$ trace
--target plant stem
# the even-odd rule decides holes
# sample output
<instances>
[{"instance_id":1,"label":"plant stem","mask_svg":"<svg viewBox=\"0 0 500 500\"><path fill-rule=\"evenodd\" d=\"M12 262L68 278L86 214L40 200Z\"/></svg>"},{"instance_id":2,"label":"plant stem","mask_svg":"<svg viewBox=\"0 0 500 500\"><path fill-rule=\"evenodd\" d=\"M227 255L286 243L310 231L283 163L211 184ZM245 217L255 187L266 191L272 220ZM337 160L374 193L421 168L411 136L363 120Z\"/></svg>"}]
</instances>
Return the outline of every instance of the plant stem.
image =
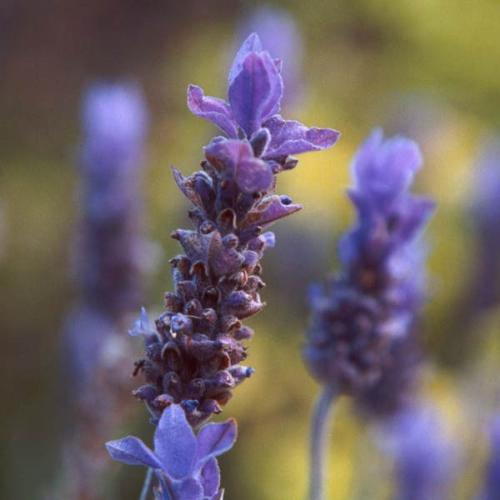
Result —
<instances>
[{"instance_id":1,"label":"plant stem","mask_svg":"<svg viewBox=\"0 0 500 500\"><path fill-rule=\"evenodd\" d=\"M152 484L153 474L153 470L152 468L148 468L146 475L141 492L139 499L140 500L147 500L150 489Z\"/></svg>"},{"instance_id":2,"label":"plant stem","mask_svg":"<svg viewBox=\"0 0 500 500\"><path fill-rule=\"evenodd\" d=\"M310 471L309 500L324 500L324 480L326 465L326 458L328 446L331 415L333 407L333 403L337 395L337 391L335 385L326 385L317 400L312 418L310 441Z\"/></svg>"}]
</instances>

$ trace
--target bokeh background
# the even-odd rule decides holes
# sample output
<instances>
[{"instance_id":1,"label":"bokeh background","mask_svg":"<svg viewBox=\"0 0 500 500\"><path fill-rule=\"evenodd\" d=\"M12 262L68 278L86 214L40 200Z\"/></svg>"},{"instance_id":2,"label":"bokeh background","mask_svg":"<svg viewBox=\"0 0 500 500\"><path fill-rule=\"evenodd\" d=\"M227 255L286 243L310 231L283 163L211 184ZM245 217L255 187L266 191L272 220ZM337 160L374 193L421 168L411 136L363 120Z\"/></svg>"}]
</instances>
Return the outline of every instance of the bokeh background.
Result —
<instances>
[{"instance_id":1,"label":"bokeh background","mask_svg":"<svg viewBox=\"0 0 500 500\"><path fill-rule=\"evenodd\" d=\"M148 238L158 246L142 303L159 312L164 292L171 287L168 259L179 251L169 231L186 225L186 202L174 186L169 167L174 164L186 174L198 168L202 147L214 133L212 125L192 117L184 104L187 83L200 83L209 95L224 96L227 66L238 41L247 33L249 20L261 6L278 7L294 19L297 44L286 64L295 67L293 93L283 113L311 125L338 128L344 136L334 150L303 156L298 169L279 178L279 190L304 205L305 209L277 226L278 245L264 257L267 308L250 322L257 333L251 344L249 361L257 373L237 391L222 416L236 415L241 429L237 446L220 461L228 499L301 499L306 489L308 417L317 387L301 363L300 348L307 321L306 288L335 268L336 241L354 217L344 192L349 183L349 162L358 144L374 126L383 126L388 134L403 132L420 142L426 160L416 189L437 199L439 208L429 228L429 297L422 334L426 362L421 390L438 408L457 447L461 470L450 498L471 499L479 487L487 451L487 428L490 417L499 408L500 306L498 292L485 304L473 304L482 287L499 287L499 273L485 273L478 289L477 270L484 258L474 213L476 174L481 151L500 125L500 3L496 0L427 0L423 1L351 0L270 3L221 0L111 0L65 1L4 0L0 8L0 328L1 332L0 495L3 499L44 499L57 478L64 425L64 383L60 348L62 323L75 298L78 286L71 277L71 248L78 215L75 199L82 91L95 80L133 80L143 88L151 115L143 184ZM368 425L358 418L348 401L340 401L332 434L331 491L336 499L385 499L391 496L390 465L376 447ZM115 465L109 479L109 498L137 498L144 471ZM110 439L133 431L149 442L151 433L142 406L130 397L136 412ZM139 355L141 342L130 339Z\"/></svg>"}]
</instances>

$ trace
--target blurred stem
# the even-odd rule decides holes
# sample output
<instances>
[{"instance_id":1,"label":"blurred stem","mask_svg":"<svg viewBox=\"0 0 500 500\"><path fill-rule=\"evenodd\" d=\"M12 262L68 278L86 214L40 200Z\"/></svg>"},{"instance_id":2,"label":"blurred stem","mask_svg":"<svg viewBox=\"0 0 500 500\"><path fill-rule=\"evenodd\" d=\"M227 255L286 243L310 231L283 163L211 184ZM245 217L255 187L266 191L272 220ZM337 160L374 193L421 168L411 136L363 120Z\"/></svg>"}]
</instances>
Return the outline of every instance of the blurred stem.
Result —
<instances>
[{"instance_id":1,"label":"blurred stem","mask_svg":"<svg viewBox=\"0 0 500 500\"><path fill-rule=\"evenodd\" d=\"M139 499L140 500L147 500L149 491L150 491L152 483L153 475L153 470L152 468L148 468L144 482Z\"/></svg>"},{"instance_id":2,"label":"blurred stem","mask_svg":"<svg viewBox=\"0 0 500 500\"><path fill-rule=\"evenodd\" d=\"M331 416L333 405L337 395L336 387L332 384L324 387L317 400L312 417L311 433L310 438L310 473L309 496L309 500L324 500L324 484L326 465L326 459L328 447Z\"/></svg>"}]
</instances>

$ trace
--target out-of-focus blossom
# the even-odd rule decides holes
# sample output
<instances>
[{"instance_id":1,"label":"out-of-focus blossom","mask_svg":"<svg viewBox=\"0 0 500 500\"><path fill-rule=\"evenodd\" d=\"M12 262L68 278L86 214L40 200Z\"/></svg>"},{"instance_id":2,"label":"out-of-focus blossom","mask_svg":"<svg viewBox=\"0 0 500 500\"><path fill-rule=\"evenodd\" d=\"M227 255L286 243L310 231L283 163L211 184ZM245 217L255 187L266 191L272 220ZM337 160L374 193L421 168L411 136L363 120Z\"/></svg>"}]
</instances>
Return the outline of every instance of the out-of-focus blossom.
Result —
<instances>
[{"instance_id":1,"label":"out-of-focus blossom","mask_svg":"<svg viewBox=\"0 0 500 500\"><path fill-rule=\"evenodd\" d=\"M417 406L405 410L387 422L381 437L385 441L381 444L387 451L394 463L396 500L440 500L444 498L448 498L449 490L453 478L457 460L455 448L445 435L441 419L437 413L430 408Z\"/></svg>"},{"instance_id":2,"label":"out-of-focus blossom","mask_svg":"<svg viewBox=\"0 0 500 500\"><path fill-rule=\"evenodd\" d=\"M101 443L124 416L124 397L128 392L130 347L121 333L131 311L136 309L142 294L143 265L144 251L147 247L142 231L142 210L140 181L142 177L142 158L147 121L145 105L138 87L131 85L100 84L91 87L84 97L82 118L84 134L79 163L80 191L78 199L81 218L75 243L75 279L79 294L77 303L66 319L63 339L65 374L71 381L67 399L71 417L71 435L66 438L59 491L54 494L55 498L94 499L101 498L106 459Z\"/></svg>"},{"instance_id":3,"label":"out-of-focus blossom","mask_svg":"<svg viewBox=\"0 0 500 500\"><path fill-rule=\"evenodd\" d=\"M146 357L137 363L137 372L142 371L148 383L135 391L135 396L144 401L157 416L172 403L182 404L190 423L195 427L220 411L231 397L233 388L250 376L254 370L241 364L248 355L244 343L254 332L241 321L259 312L264 306L260 298L260 291L265 285L261 277L261 261L264 251L275 244L274 234L265 230L276 221L301 209L287 196L275 194L276 174L297 165L291 154L331 147L338 138L338 133L329 129L309 129L297 122L283 121L277 114L283 89L279 63L263 48L258 37L252 34L240 48L231 67L229 79L229 104L219 99L205 96L199 87L189 86L188 104L192 112L217 124L229 137L216 137L204 148L205 156L201 170L186 178L174 168L174 177L179 188L193 205L189 213L194 230L178 229L171 235L181 243L184 254L171 259L175 291L165 294L166 312L157 319L152 329L143 311L131 334L144 334Z\"/></svg>"},{"instance_id":4,"label":"out-of-focus blossom","mask_svg":"<svg viewBox=\"0 0 500 500\"><path fill-rule=\"evenodd\" d=\"M159 420L154 437L154 451L150 450L140 439L130 436L105 444L112 458L129 465L141 465L154 469L159 481L159 487L155 497L164 500L217 500L222 498L224 492L220 488L220 472L216 457L229 450L233 445L236 439L237 430L235 421L230 419L223 423L210 423L203 426L196 435L194 433L181 406L173 404L166 409Z\"/></svg>"},{"instance_id":5,"label":"out-of-focus blossom","mask_svg":"<svg viewBox=\"0 0 500 500\"><path fill-rule=\"evenodd\" d=\"M264 45L275 57L285 62L282 72L283 79L287 92L283 99L285 105L294 104L299 100L303 84L301 74L302 70L303 42L299 28L292 15L284 9L267 6L261 6L254 10L250 15L246 15L244 20L239 29L241 41L249 33L256 32Z\"/></svg>"},{"instance_id":6,"label":"out-of-focus blossom","mask_svg":"<svg viewBox=\"0 0 500 500\"><path fill-rule=\"evenodd\" d=\"M490 433L490 453L488 462L486 466L483 489L477 500L498 500L500 493L500 417L497 416L492 423Z\"/></svg>"},{"instance_id":7,"label":"out-of-focus blossom","mask_svg":"<svg viewBox=\"0 0 500 500\"><path fill-rule=\"evenodd\" d=\"M474 287L470 292L470 298L474 303L474 310L479 311L492 306L500 302L500 188L500 138L487 142L482 150L476 170L476 183L473 195L472 220L477 238L477 247L474 261L475 265L473 280Z\"/></svg>"},{"instance_id":8,"label":"out-of-focus blossom","mask_svg":"<svg viewBox=\"0 0 500 500\"><path fill-rule=\"evenodd\" d=\"M139 193L142 176L142 159L145 133L147 128L147 114L141 92L135 85L98 84L90 88L85 97L83 108L84 142L82 146L80 163L82 222L81 235L77 245L77 277L85 302L98 309L104 310L106 315L120 316L136 307L141 295L141 270L144 266L142 260L146 245L141 233L142 199Z\"/></svg>"},{"instance_id":9,"label":"out-of-focus blossom","mask_svg":"<svg viewBox=\"0 0 500 500\"><path fill-rule=\"evenodd\" d=\"M304 352L305 360L312 374L325 384L336 386L340 392L354 394L374 384L380 377L389 359L392 343L407 336L414 321L416 309L420 303L421 277L411 269L420 251L414 241L434 209L433 201L410 194L410 187L414 176L421 166L422 160L418 146L412 141L403 137L396 137L384 141L381 130L376 130L361 147L353 162L354 187L348 193L358 212L357 224L341 240L339 253L342 270L324 289L316 287L311 295L312 319Z\"/></svg>"}]
</instances>

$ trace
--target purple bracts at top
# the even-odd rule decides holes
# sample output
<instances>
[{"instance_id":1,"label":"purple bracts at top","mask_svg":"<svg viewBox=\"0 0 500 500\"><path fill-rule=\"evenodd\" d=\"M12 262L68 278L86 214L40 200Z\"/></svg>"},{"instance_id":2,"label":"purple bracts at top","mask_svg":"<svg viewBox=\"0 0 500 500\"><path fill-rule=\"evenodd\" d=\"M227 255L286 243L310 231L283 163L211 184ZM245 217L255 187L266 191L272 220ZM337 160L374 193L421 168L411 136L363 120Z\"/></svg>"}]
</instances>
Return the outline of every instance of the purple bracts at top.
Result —
<instances>
[{"instance_id":1,"label":"purple bracts at top","mask_svg":"<svg viewBox=\"0 0 500 500\"><path fill-rule=\"evenodd\" d=\"M154 441L154 451L150 450L140 439L130 436L114 441L107 442L106 446L112 458L129 465L141 465L151 468L155 471L159 484L155 495L158 500L221 500L224 492L220 488L220 473L217 457L230 449L236 440L237 430L236 423L232 418L223 423L210 423L203 426L196 436L187 420L184 410L178 405L173 404L163 412L155 432Z\"/></svg>"},{"instance_id":2,"label":"purple bracts at top","mask_svg":"<svg viewBox=\"0 0 500 500\"><path fill-rule=\"evenodd\" d=\"M420 168L422 160L418 147L413 141L399 136L384 141L381 130L376 130L361 147L353 162L354 187L348 193L358 212L358 222L340 241L340 259L343 270L323 289L316 287L311 295L312 319L304 352L305 360L312 374L325 384L334 384L343 393L356 393L376 382L388 358L392 340L407 336L413 322L416 307L421 303L421 277L410 271L419 251L414 240L433 211L433 202L410 194L409 189L416 171Z\"/></svg>"},{"instance_id":3,"label":"purple bracts at top","mask_svg":"<svg viewBox=\"0 0 500 500\"><path fill-rule=\"evenodd\" d=\"M338 140L339 132L329 129L309 128L298 122L284 120L279 114L283 91L283 82L281 74L282 61L274 59L262 46L260 39L255 33L248 37L239 50L233 62L229 75L228 102L218 98L205 96L203 91L199 86L191 85L188 90L188 105L192 113L213 122L230 138L246 138L251 141L259 130L263 128L270 132L270 140L265 151L260 152L264 159L273 160L285 168L287 156L308 151L315 151L331 147Z\"/></svg>"},{"instance_id":4,"label":"purple bracts at top","mask_svg":"<svg viewBox=\"0 0 500 500\"><path fill-rule=\"evenodd\" d=\"M284 9L266 6L259 6L250 16L246 15L239 33L246 34L250 32L256 32L264 45L273 55L286 62L282 74L283 80L287 90L286 94L283 98L285 105L296 101L301 92L302 83L301 78L301 72L303 44L299 28L292 15Z\"/></svg>"},{"instance_id":5,"label":"purple bracts at top","mask_svg":"<svg viewBox=\"0 0 500 500\"><path fill-rule=\"evenodd\" d=\"M260 261L266 248L275 246L274 234L265 230L276 221L301 209L287 196L275 194L276 174L283 170L295 167L298 163L290 154L331 147L338 138L338 133L328 129L310 129L297 122L285 122L277 114L283 89L279 64L263 49L257 35L251 35L244 43L233 62L229 79L229 104L217 98L205 97L200 87L189 86L188 103L192 112L216 123L229 137L215 137L204 149L205 159L201 164L202 169L186 178L174 168L174 178L179 188L193 205L188 214L194 226L193 230L179 229L171 234L181 245L184 253L171 260L175 290L165 295L166 312L150 327L145 310L131 333L144 335L147 356L137 363L137 372L142 371L147 383L135 391L135 395L146 403L157 416L172 403L182 404L190 423L195 427L221 410L232 395L232 389L252 374L253 370L240 364L248 356L243 342L253 336L253 331L241 322L264 307L259 292L264 286Z\"/></svg>"},{"instance_id":6,"label":"purple bracts at top","mask_svg":"<svg viewBox=\"0 0 500 500\"><path fill-rule=\"evenodd\" d=\"M147 123L147 114L142 95L138 88L132 85L99 84L90 88L85 97L83 109L84 141L82 148L80 165L82 182L81 192L83 211L82 236L77 245L79 254L78 267L78 277L86 303L112 317L118 317L136 307L140 297L141 252L144 243L140 233L140 221L142 214L142 204L138 195L142 167L141 162Z\"/></svg>"},{"instance_id":7,"label":"purple bracts at top","mask_svg":"<svg viewBox=\"0 0 500 500\"><path fill-rule=\"evenodd\" d=\"M483 489L477 500L498 500L500 493L500 417L497 416L492 423L490 433L490 453L485 475Z\"/></svg>"}]
</instances>

